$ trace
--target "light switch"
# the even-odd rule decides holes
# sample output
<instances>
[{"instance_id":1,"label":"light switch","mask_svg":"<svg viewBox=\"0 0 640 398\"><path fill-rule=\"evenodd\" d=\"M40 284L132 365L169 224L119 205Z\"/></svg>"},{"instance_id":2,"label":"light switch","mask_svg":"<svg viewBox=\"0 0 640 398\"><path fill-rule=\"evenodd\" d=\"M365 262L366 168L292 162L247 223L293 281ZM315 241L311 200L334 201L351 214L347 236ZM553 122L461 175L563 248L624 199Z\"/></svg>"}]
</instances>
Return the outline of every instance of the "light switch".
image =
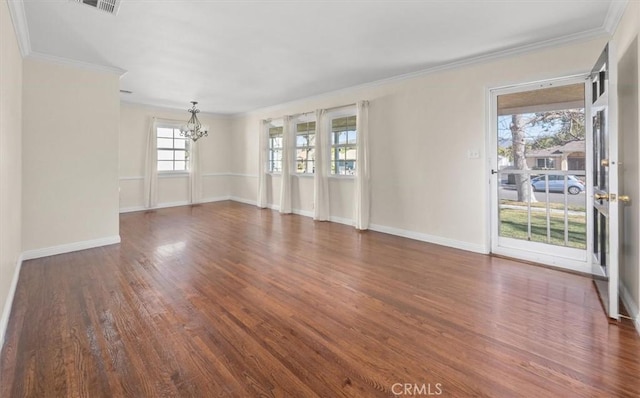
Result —
<instances>
[{"instance_id":1,"label":"light switch","mask_svg":"<svg viewBox=\"0 0 640 398\"><path fill-rule=\"evenodd\" d=\"M480 157L480 151L477 149L469 149L467 152L468 158L471 159L479 159Z\"/></svg>"}]
</instances>

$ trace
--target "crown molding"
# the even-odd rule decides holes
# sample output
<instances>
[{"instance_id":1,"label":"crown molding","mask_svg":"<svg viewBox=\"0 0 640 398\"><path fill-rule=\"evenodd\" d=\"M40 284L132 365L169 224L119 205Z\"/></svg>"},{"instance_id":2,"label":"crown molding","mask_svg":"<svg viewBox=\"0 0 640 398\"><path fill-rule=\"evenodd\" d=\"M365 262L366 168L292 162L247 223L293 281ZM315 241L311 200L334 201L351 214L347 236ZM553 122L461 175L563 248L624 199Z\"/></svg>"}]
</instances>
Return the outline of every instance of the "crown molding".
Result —
<instances>
[{"instance_id":1,"label":"crown molding","mask_svg":"<svg viewBox=\"0 0 640 398\"><path fill-rule=\"evenodd\" d=\"M603 30L612 35L614 34L628 4L628 0L613 0L610 4L605 20L602 26Z\"/></svg>"},{"instance_id":2,"label":"crown molding","mask_svg":"<svg viewBox=\"0 0 640 398\"><path fill-rule=\"evenodd\" d=\"M465 58L451 62L438 65L417 71L390 77L315 95L296 99L275 105L263 107L248 111L231 114L235 118L242 118L250 115L267 113L280 111L281 109L291 107L309 101L317 101L326 99L347 93L411 79L436 73L488 62L530 52L560 47L566 45L585 41L602 37L608 37L611 35L601 27L561 37L498 51L494 51L475 56Z\"/></svg>"},{"instance_id":3,"label":"crown molding","mask_svg":"<svg viewBox=\"0 0 640 398\"><path fill-rule=\"evenodd\" d=\"M95 64L52 55L32 51L24 58L49 62L66 66L70 66L93 71L111 73L120 76L124 75L127 71L118 67Z\"/></svg>"},{"instance_id":4,"label":"crown molding","mask_svg":"<svg viewBox=\"0 0 640 398\"><path fill-rule=\"evenodd\" d=\"M162 103L158 101L140 101L134 100L127 98L125 100L124 96L128 96L128 94L122 94L120 99L121 105L131 106L135 106L147 108L151 110L156 110L172 112L179 112L183 113L187 110L186 106L183 108L172 107ZM209 112L202 110L198 115L209 117L216 119L225 120L232 119L235 114L221 113L217 113Z\"/></svg>"},{"instance_id":5,"label":"crown molding","mask_svg":"<svg viewBox=\"0 0 640 398\"><path fill-rule=\"evenodd\" d=\"M118 67L95 64L51 55L37 52L32 50L27 19L23 0L7 0L7 3L20 51L23 58L27 58L46 61L58 64L96 71L112 73L116 74L120 76L124 75L127 71Z\"/></svg>"},{"instance_id":6,"label":"crown molding","mask_svg":"<svg viewBox=\"0 0 640 398\"><path fill-rule=\"evenodd\" d=\"M19 48L23 57L26 57L31 51L31 47L27 21L24 5L24 1L20 0L8 0L7 3L9 9L11 20L12 20Z\"/></svg>"}]
</instances>

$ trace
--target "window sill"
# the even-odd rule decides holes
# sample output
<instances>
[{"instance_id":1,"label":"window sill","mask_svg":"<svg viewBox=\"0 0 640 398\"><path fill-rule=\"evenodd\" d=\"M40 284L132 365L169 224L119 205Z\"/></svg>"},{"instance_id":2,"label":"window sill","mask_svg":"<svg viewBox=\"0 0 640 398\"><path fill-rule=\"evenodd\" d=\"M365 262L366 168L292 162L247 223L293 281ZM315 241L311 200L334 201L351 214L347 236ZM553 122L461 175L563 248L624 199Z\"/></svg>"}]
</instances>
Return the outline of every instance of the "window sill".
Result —
<instances>
[{"instance_id":1,"label":"window sill","mask_svg":"<svg viewBox=\"0 0 640 398\"><path fill-rule=\"evenodd\" d=\"M340 179L348 180L355 179L356 177L356 175L329 175L328 177L329 179L333 179L342 180Z\"/></svg>"},{"instance_id":2,"label":"window sill","mask_svg":"<svg viewBox=\"0 0 640 398\"><path fill-rule=\"evenodd\" d=\"M189 177L189 172L187 171L159 171L158 174L158 178L180 178Z\"/></svg>"}]
</instances>

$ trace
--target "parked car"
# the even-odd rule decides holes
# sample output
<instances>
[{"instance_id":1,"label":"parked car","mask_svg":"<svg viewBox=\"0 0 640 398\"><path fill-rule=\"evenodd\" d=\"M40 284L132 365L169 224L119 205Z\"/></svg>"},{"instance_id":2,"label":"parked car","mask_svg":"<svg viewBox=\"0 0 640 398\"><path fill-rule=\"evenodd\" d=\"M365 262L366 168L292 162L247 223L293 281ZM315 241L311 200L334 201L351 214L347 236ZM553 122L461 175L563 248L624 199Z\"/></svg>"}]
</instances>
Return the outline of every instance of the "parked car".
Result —
<instances>
[{"instance_id":1,"label":"parked car","mask_svg":"<svg viewBox=\"0 0 640 398\"><path fill-rule=\"evenodd\" d=\"M565 180L564 175L548 175L549 192L564 192L565 188ZM581 193L585 190L585 186L576 176L568 175L567 178L567 189L568 193L573 195ZM546 185L545 176L543 175L530 180L534 190L535 191L546 191Z\"/></svg>"}]
</instances>

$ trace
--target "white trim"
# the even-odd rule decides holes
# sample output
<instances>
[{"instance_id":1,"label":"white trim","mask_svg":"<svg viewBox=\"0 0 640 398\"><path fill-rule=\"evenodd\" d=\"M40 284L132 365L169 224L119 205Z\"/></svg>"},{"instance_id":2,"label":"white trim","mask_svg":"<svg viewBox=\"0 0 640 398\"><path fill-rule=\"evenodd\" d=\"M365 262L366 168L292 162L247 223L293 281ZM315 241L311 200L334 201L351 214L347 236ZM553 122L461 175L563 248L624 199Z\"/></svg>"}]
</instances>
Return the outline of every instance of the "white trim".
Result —
<instances>
[{"instance_id":1,"label":"white trim","mask_svg":"<svg viewBox=\"0 0 640 398\"><path fill-rule=\"evenodd\" d=\"M16 290L23 261L23 256L22 254L18 256L17 262L7 296L4 305L2 313L0 317L0 352L3 347L13 302L15 297Z\"/></svg>"},{"instance_id":2,"label":"white trim","mask_svg":"<svg viewBox=\"0 0 640 398\"><path fill-rule=\"evenodd\" d=\"M120 236L118 235L113 236L90 240L77 242L55 246L44 248L24 251L22 255L23 260L33 259L66 253L72 252L120 243Z\"/></svg>"},{"instance_id":3,"label":"white trim","mask_svg":"<svg viewBox=\"0 0 640 398\"><path fill-rule=\"evenodd\" d=\"M600 275L593 272L591 265L585 260L583 261L572 258L564 257L560 257L556 255L552 255L545 253L526 250L510 247L505 247L503 246L492 250L492 253L502 256L509 257L518 260L522 260L532 262L562 269L585 273L583 274Z\"/></svg>"},{"instance_id":4,"label":"white trim","mask_svg":"<svg viewBox=\"0 0 640 398\"><path fill-rule=\"evenodd\" d=\"M257 206L257 202L256 200L246 199L239 197L234 196L230 196L229 199L229 200L234 201L240 203Z\"/></svg>"},{"instance_id":5,"label":"white trim","mask_svg":"<svg viewBox=\"0 0 640 398\"><path fill-rule=\"evenodd\" d=\"M488 252L484 246L442 237L412 231L375 224L371 224L369 229L373 231L384 233L416 240L435 244L463 250L483 254L488 254Z\"/></svg>"},{"instance_id":6,"label":"white trim","mask_svg":"<svg viewBox=\"0 0 640 398\"><path fill-rule=\"evenodd\" d=\"M253 174L235 173L228 173L229 176L234 177L243 177L254 178L258 178L258 176L257 174Z\"/></svg>"},{"instance_id":7,"label":"white trim","mask_svg":"<svg viewBox=\"0 0 640 398\"><path fill-rule=\"evenodd\" d=\"M24 1L9 0L7 3L20 51L23 58L30 54L31 50L30 36L29 34L27 20L24 5Z\"/></svg>"},{"instance_id":8,"label":"white trim","mask_svg":"<svg viewBox=\"0 0 640 398\"><path fill-rule=\"evenodd\" d=\"M163 172L158 172L158 178L161 179L182 178L189 178L189 172L179 171L161 171Z\"/></svg>"},{"instance_id":9,"label":"white trim","mask_svg":"<svg viewBox=\"0 0 640 398\"><path fill-rule=\"evenodd\" d=\"M614 34L627 6L628 2L627 0L622 1L612 1L610 2L608 11L603 24L602 29L606 32L612 35Z\"/></svg>"},{"instance_id":10,"label":"white trim","mask_svg":"<svg viewBox=\"0 0 640 398\"><path fill-rule=\"evenodd\" d=\"M334 216L330 216L329 221L332 222L338 223L350 226L354 226L355 225L353 219L351 219L340 217Z\"/></svg>"},{"instance_id":11,"label":"white trim","mask_svg":"<svg viewBox=\"0 0 640 398\"><path fill-rule=\"evenodd\" d=\"M294 214L310 218L313 218L313 211L302 210L298 209L292 209L292 211Z\"/></svg>"},{"instance_id":12,"label":"white trim","mask_svg":"<svg viewBox=\"0 0 640 398\"><path fill-rule=\"evenodd\" d=\"M231 200L229 196L220 196L218 197L212 197L206 198L201 200L196 203L192 203L195 205L196 204L210 203L215 202Z\"/></svg>"},{"instance_id":13,"label":"white trim","mask_svg":"<svg viewBox=\"0 0 640 398\"><path fill-rule=\"evenodd\" d=\"M47 54L41 53L34 51L30 51L28 55L25 56L25 58L48 62L54 63L59 65L75 67L87 70L111 73L121 77L128 72L120 67L102 65L79 61Z\"/></svg>"},{"instance_id":14,"label":"white trim","mask_svg":"<svg viewBox=\"0 0 640 398\"><path fill-rule=\"evenodd\" d=\"M185 177L189 175L189 172L159 172L159 178L168 178ZM232 176L232 173L207 173L200 176L203 177L217 177ZM123 176L118 178L120 181L137 180L143 180L145 176Z\"/></svg>"},{"instance_id":15,"label":"white trim","mask_svg":"<svg viewBox=\"0 0 640 398\"><path fill-rule=\"evenodd\" d=\"M610 35L601 27L600 27L579 33L536 43L522 46L500 51L486 53L481 55L468 58L464 58L460 60L435 66L418 71L399 75L358 85L348 87L316 95L290 101L273 106L269 106L239 113L231 114L234 118L246 117L254 114L273 113L277 112L283 109L290 108L309 101L317 101L327 99L356 90L362 90L387 84L411 79L444 71L451 70L504 58L520 54L541 50L558 47L572 43L584 41Z\"/></svg>"},{"instance_id":16,"label":"white trim","mask_svg":"<svg viewBox=\"0 0 640 398\"><path fill-rule=\"evenodd\" d=\"M119 214L134 212L148 210L154 210L152 209L148 209L143 206L131 206L133 207L129 207L121 208L119 210Z\"/></svg>"},{"instance_id":17,"label":"white trim","mask_svg":"<svg viewBox=\"0 0 640 398\"><path fill-rule=\"evenodd\" d=\"M333 174L329 174L328 177L329 179L342 180L355 180L356 176L354 175L347 175Z\"/></svg>"},{"instance_id":18,"label":"white trim","mask_svg":"<svg viewBox=\"0 0 640 398\"><path fill-rule=\"evenodd\" d=\"M149 109L153 111L162 110L173 112L184 112L185 110L182 105L172 105L162 104L158 102L157 103L141 102L130 100L129 94L120 93L120 100L121 106L141 107ZM228 114L223 114L208 112L201 109L200 115L220 120L231 120L233 119L232 115ZM184 121L181 123L184 124Z\"/></svg>"},{"instance_id":19,"label":"white trim","mask_svg":"<svg viewBox=\"0 0 640 398\"><path fill-rule=\"evenodd\" d=\"M638 334L640 335L640 312L637 305L633 299L630 293L626 288L624 284L621 283L619 287L620 295L622 301L630 316Z\"/></svg>"},{"instance_id":20,"label":"white trim","mask_svg":"<svg viewBox=\"0 0 640 398\"><path fill-rule=\"evenodd\" d=\"M155 207L151 208L147 208L143 206L135 206L122 208L118 209L120 214L133 212L144 211L148 211L172 207L187 206L220 201L231 200L230 196L222 196L218 197L212 197L201 200L195 203L191 203L187 201L170 202L159 204Z\"/></svg>"}]
</instances>

